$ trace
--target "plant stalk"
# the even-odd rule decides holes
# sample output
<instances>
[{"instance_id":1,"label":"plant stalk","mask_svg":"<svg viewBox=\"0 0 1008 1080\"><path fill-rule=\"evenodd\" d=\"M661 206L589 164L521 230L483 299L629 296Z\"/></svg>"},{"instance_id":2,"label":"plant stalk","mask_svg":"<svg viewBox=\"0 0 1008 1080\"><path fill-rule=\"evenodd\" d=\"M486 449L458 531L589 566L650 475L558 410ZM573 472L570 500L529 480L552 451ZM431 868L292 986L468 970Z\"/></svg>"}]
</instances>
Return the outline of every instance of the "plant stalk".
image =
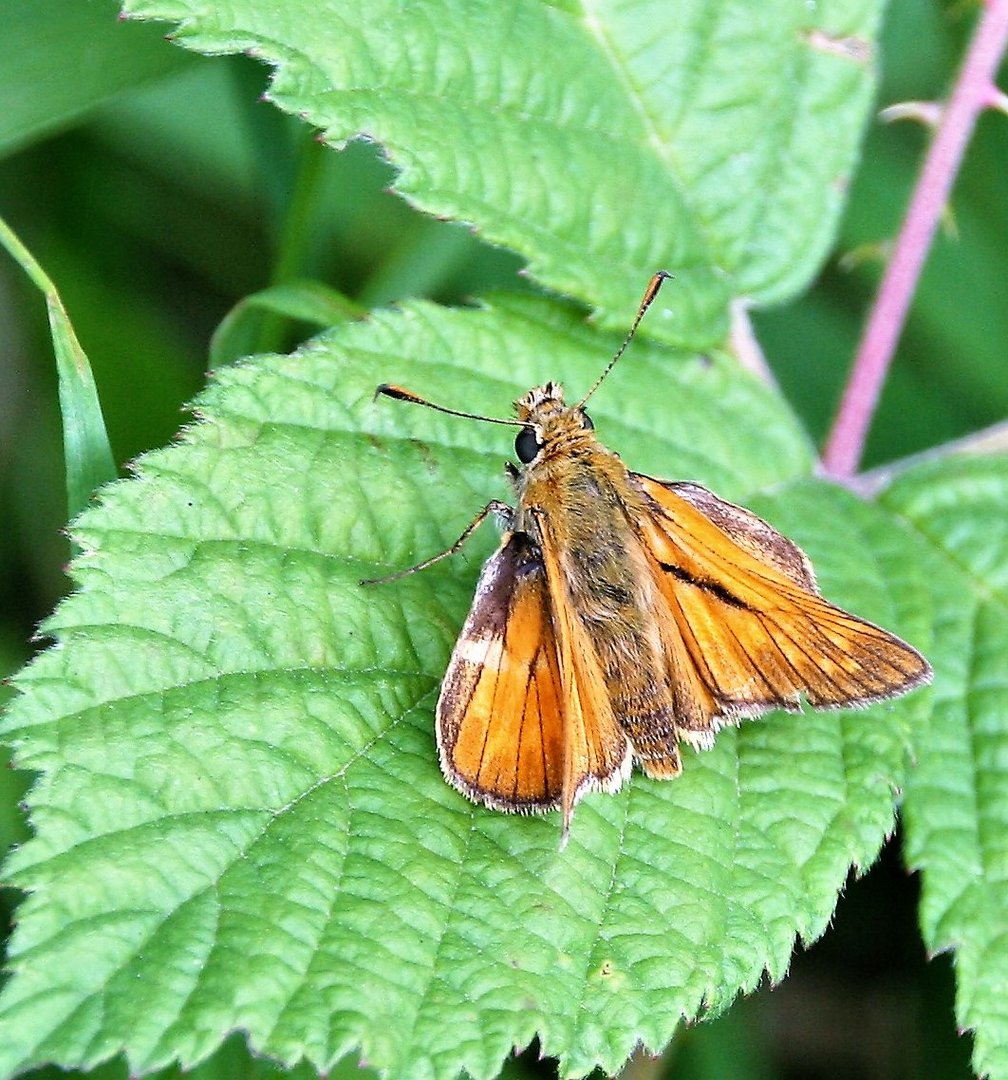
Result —
<instances>
[{"instance_id":1,"label":"plant stalk","mask_svg":"<svg viewBox=\"0 0 1008 1080\"><path fill-rule=\"evenodd\" d=\"M965 150L980 112L996 97L994 78L1008 42L1008 0L988 0L972 37L966 56L929 148L907 212L877 296L863 332L854 364L822 456L825 473L839 479L849 478L857 471L868 431L931 241L948 199Z\"/></svg>"}]
</instances>

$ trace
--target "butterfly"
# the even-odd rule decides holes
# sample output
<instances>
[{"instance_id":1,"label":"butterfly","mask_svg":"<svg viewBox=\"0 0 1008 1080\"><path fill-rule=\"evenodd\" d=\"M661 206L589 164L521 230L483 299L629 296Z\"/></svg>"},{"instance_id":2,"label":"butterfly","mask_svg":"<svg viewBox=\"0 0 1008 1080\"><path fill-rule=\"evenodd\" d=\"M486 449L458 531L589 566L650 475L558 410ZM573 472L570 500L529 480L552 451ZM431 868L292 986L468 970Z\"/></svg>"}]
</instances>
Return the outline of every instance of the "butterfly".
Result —
<instances>
[{"instance_id":1,"label":"butterfly","mask_svg":"<svg viewBox=\"0 0 1008 1080\"><path fill-rule=\"evenodd\" d=\"M576 804L589 791L618 791L637 761L648 778L672 779L682 771L680 744L709 749L719 728L776 708L800 712L802 699L817 708L862 707L929 683L933 672L924 657L899 637L828 602L819 592L811 562L800 548L755 514L720 498L696 482L663 480L632 471L598 440L585 404L622 354L668 273L658 272L650 282L629 333L588 394L570 406L556 381L532 389L515 403L516 420L499 420L445 408L399 386L382 384L375 394L418 403L452 415L519 426L514 449L520 465L506 466L516 492L516 507L494 500L485 506L451 547L417 565L368 583L386 582L425 568L457 551L487 515L496 514L504 528L501 544L482 570L471 607L446 670L436 708L436 736L441 768L448 782L470 799L497 810L527 812L562 810L565 845Z\"/></svg>"}]
</instances>

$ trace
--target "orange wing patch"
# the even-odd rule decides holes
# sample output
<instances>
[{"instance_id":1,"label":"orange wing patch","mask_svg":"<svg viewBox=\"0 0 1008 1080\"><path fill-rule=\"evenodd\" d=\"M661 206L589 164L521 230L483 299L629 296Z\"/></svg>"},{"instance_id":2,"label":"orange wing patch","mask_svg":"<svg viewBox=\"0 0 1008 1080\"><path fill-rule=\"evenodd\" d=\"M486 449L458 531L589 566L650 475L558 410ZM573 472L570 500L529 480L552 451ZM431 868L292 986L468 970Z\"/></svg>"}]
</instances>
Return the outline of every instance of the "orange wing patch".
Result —
<instances>
[{"instance_id":1,"label":"orange wing patch","mask_svg":"<svg viewBox=\"0 0 1008 1080\"><path fill-rule=\"evenodd\" d=\"M562 798L564 742L563 691L542 563L526 534L510 532L483 569L470 614L461 632L443 682L437 706L437 738L442 769L447 779L467 797L499 810L540 811L560 807Z\"/></svg>"},{"instance_id":2,"label":"orange wing patch","mask_svg":"<svg viewBox=\"0 0 1008 1080\"><path fill-rule=\"evenodd\" d=\"M673 666L682 667L685 653L692 671L687 675L702 686L700 715L683 716L683 737L690 739L690 729L716 730L720 721L754 715L774 707L796 710L802 694L815 707L863 706L926 682L931 671L920 654L892 634L823 600L804 553L760 518L691 484L664 484L645 476L631 474L655 510L636 525L652 560L663 596L670 609L680 642L671 647Z\"/></svg>"}]
</instances>

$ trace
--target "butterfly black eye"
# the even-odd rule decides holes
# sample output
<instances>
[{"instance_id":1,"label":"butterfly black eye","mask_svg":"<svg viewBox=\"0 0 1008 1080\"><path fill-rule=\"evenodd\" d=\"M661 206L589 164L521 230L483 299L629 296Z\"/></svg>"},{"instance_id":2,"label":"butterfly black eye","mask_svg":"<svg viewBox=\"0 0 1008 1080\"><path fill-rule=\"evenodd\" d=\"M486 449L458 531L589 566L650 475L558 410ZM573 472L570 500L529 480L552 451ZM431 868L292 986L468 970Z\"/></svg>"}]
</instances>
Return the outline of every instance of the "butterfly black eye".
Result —
<instances>
[{"instance_id":1,"label":"butterfly black eye","mask_svg":"<svg viewBox=\"0 0 1008 1080\"><path fill-rule=\"evenodd\" d=\"M532 427L525 427L518 434L515 441L515 451L518 458L524 465L530 463L538 453L541 447L535 431Z\"/></svg>"},{"instance_id":2,"label":"butterfly black eye","mask_svg":"<svg viewBox=\"0 0 1008 1080\"><path fill-rule=\"evenodd\" d=\"M595 426L591 418L587 413L582 411L581 415L582 419L582 426L586 429L593 430Z\"/></svg>"}]
</instances>

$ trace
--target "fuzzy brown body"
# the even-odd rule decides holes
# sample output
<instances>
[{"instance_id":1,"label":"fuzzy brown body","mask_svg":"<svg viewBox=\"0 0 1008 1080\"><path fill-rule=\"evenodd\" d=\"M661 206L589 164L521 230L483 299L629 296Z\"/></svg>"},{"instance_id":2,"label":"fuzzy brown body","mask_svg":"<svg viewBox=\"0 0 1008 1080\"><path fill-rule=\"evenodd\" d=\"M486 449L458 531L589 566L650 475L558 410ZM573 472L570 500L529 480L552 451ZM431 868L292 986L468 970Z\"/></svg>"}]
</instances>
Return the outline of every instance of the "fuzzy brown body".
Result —
<instances>
[{"instance_id":1,"label":"fuzzy brown body","mask_svg":"<svg viewBox=\"0 0 1008 1080\"><path fill-rule=\"evenodd\" d=\"M659 599L643 545L632 523L651 513L645 494L632 483L631 474L618 456L602 446L580 411L563 407L560 387L549 383L517 403L518 415L536 429L543 446L538 456L520 474L516 483L518 502L513 528L528 533L542 550L543 542L554 553L559 579L557 588L597 652L614 716L647 771L659 776L679 772L673 697L660 628L653 614Z\"/></svg>"},{"instance_id":2,"label":"fuzzy brown body","mask_svg":"<svg viewBox=\"0 0 1008 1080\"><path fill-rule=\"evenodd\" d=\"M602 446L581 406L566 407L559 385L547 382L515 403L522 430L515 445L524 467L510 467L519 505L491 504L508 526L500 547L483 569L473 603L444 678L437 708L437 737L442 768L448 780L471 799L501 810L563 810L565 837L576 802L589 790L617 790L636 759L650 777L671 778L680 772L679 742L708 748L720 726L775 708L799 710L801 696L818 707L861 706L908 691L930 679L931 669L918 652L895 636L830 604L820 596L811 565L801 550L757 516L690 482L663 482L628 470L619 457Z\"/></svg>"}]
</instances>

